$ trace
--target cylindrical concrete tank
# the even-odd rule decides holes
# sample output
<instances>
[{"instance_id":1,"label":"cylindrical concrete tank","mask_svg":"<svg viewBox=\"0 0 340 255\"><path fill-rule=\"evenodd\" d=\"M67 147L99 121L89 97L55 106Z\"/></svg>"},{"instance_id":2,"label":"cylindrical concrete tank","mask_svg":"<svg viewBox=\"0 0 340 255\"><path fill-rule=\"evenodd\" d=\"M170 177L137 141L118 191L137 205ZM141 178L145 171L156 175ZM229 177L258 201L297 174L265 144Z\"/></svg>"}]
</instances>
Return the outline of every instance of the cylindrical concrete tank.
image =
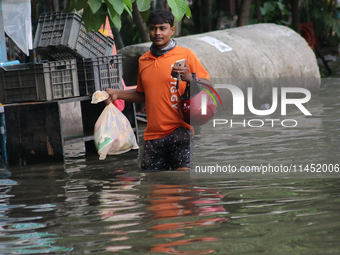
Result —
<instances>
[{"instance_id":1,"label":"cylindrical concrete tank","mask_svg":"<svg viewBox=\"0 0 340 255\"><path fill-rule=\"evenodd\" d=\"M174 38L179 45L193 50L209 73L214 83L224 83L229 80L244 79L236 85L245 91L247 87L262 84L263 89L258 96L262 97L265 94L271 93L271 87L276 85L273 78L289 78L294 80L289 85L285 80L284 85L289 86L304 87L310 90L319 90L320 76L315 54L301 36L291 29L287 27L273 24L259 24L217 31L182 37ZM151 44L150 42L126 47L117 52L123 55L123 61L124 79L127 85L135 85L137 81L138 65L138 58L143 54L148 51ZM265 82L258 81L264 78L271 78L272 82ZM250 80L258 80L251 84ZM296 79L300 81L296 85Z\"/></svg>"}]
</instances>

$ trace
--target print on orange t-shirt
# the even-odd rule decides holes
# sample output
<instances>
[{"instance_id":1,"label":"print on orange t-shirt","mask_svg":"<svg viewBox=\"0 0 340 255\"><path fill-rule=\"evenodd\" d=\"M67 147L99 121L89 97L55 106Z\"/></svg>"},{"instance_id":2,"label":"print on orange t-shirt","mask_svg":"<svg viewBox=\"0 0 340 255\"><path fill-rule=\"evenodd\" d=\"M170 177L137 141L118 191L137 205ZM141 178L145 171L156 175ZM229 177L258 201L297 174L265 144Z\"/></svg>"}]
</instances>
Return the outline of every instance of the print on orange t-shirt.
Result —
<instances>
[{"instance_id":1,"label":"print on orange t-shirt","mask_svg":"<svg viewBox=\"0 0 340 255\"><path fill-rule=\"evenodd\" d=\"M145 108L148 122L144 134L144 140L152 140L164 137L173 132L176 128L181 127L190 129L190 125L183 121L180 111L179 105L180 97L184 92L186 86L186 82L179 82L179 88L177 92L176 87L176 78L172 78L171 73L173 64L178 60L183 59L187 59L187 63L190 73L196 73L196 77L205 78L210 78L208 73L201 64L199 60L192 50L178 46L163 55L157 58L149 51L139 58L139 69L138 76L137 91L145 93Z\"/></svg>"}]
</instances>

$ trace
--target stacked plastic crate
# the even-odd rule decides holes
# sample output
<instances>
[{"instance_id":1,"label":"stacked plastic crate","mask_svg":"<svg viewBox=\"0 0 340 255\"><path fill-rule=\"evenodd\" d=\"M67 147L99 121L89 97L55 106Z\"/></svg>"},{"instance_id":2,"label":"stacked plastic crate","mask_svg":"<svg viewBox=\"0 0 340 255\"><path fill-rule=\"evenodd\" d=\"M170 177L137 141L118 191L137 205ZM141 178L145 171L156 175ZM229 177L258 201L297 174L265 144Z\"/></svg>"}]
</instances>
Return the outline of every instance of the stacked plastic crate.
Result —
<instances>
[{"instance_id":1,"label":"stacked plastic crate","mask_svg":"<svg viewBox=\"0 0 340 255\"><path fill-rule=\"evenodd\" d=\"M111 56L114 45L114 41L111 37L107 37L98 32L92 31L86 32L84 25L81 21L81 16L75 12L70 13L57 12L41 14L39 19L34 42L34 46L36 53L44 59L38 63L30 63L7 67L0 68L0 103L8 103L26 101L40 101L90 95L97 90L103 90L107 88L111 88L122 89L122 59L121 55L117 55Z\"/></svg>"}]
</instances>

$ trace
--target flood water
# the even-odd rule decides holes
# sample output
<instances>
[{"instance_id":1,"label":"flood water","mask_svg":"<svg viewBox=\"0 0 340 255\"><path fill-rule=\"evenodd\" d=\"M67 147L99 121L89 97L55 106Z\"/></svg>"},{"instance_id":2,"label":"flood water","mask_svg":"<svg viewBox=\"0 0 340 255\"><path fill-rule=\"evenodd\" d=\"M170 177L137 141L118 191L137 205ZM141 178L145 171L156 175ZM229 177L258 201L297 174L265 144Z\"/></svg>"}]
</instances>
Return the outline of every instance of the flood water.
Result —
<instances>
[{"instance_id":1,"label":"flood water","mask_svg":"<svg viewBox=\"0 0 340 255\"><path fill-rule=\"evenodd\" d=\"M82 144L67 146L67 158L65 164L52 164L1 168L0 173L0 254L110 254L114 252L123 254L340 254L340 179L336 176L307 174L302 176L292 174L284 178L248 174L241 177L232 174L206 175L202 178L195 178L188 172L166 172L142 173L139 169L140 157L138 152L131 152L118 156L111 156L100 162L96 156L85 158ZM226 164L238 166L267 164L288 166L292 164L305 165L311 163L332 165L339 164L340 115L340 83L338 79L328 79L321 86L319 96L308 105L313 116L303 116L299 110L293 117L300 122L297 127L231 128L227 124L207 133L204 128L196 129L194 162L196 166ZM139 122L140 137L145 126Z\"/></svg>"}]
</instances>

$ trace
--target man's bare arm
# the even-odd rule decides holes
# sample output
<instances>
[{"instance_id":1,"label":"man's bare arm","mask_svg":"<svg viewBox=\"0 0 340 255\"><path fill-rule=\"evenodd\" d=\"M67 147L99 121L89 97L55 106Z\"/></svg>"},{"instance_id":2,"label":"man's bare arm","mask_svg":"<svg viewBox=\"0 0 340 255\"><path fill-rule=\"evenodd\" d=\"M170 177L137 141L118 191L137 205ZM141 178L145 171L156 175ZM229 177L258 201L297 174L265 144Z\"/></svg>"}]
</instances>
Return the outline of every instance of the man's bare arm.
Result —
<instances>
[{"instance_id":1,"label":"man's bare arm","mask_svg":"<svg viewBox=\"0 0 340 255\"><path fill-rule=\"evenodd\" d=\"M107 88L106 91L110 96L110 98L105 102L108 103L109 103L117 99L121 99L129 102L140 103L140 104L145 103L145 97L144 93L140 92L138 92L134 89L135 90L118 90Z\"/></svg>"}]
</instances>

